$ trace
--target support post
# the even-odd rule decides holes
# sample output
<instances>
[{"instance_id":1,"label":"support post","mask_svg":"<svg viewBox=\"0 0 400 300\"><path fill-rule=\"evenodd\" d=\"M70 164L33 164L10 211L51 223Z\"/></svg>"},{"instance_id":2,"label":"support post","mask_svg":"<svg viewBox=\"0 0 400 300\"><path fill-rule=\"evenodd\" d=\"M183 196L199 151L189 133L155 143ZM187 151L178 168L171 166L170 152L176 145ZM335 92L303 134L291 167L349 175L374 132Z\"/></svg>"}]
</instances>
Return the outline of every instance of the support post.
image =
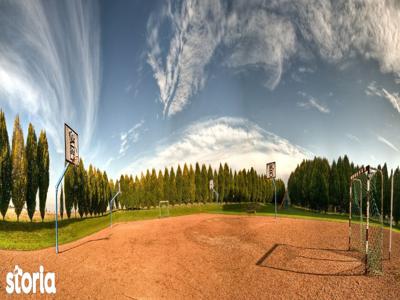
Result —
<instances>
[{"instance_id":1,"label":"support post","mask_svg":"<svg viewBox=\"0 0 400 300\"><path fill-rule=\"evenodd\" d=\"M58 198L58 190L59 186L61 183L69 166L69 163L67 162L61 176L60 177L55 187L55 223L56 247L56 254L60 253L59 252L58 241Z\"/></svg>"},{"instance_id":2,"label":"support post","mask_svg":"<svg viewBox=\"0 0 400 300\"><path fill-rule=\"evenodd\" d=\"M274 189L274 194L275 210L275 218L277 218L277 206L276 191L276 185L274 177L272 180L273 181Z\"/></svg>"},{"instance_id":3,"label":"support post","mask_svg":"<svg viewBox=\"0 0 400 300\"><path fill-rule=\"evenodd\" d=\"M392 241L392 232L393 214L393 194L394 182L394 178L393 169L391 172L391 190L390 207L390 224L389 241L389 260L391 259Z\"/></svg>"},{"instance_id":4,"label":"support post","mask_svg":"<svg viewBox=\"0 0 400 300\"><path fill-rule=\"evenodd\" d=\"M369 224L370 204L370 176L368 173L367 186L367 194L366 213L366 235L365 254L365 272L367 275L368 271L368 263L369 241Z\"/></svg>"},{"instance_id":5,"label":"support post","mask_svg":"<svg viewBox=\"0 0 400 300\"><path fill-rule=\"evenodd\" d=\"M352 183L353 183L351 180L350 185L350 191L349 196L350 194L349 209L349 235L348 246L348 250L351 250L351 228L352 212Z\"/></svg>"}]
</instances>

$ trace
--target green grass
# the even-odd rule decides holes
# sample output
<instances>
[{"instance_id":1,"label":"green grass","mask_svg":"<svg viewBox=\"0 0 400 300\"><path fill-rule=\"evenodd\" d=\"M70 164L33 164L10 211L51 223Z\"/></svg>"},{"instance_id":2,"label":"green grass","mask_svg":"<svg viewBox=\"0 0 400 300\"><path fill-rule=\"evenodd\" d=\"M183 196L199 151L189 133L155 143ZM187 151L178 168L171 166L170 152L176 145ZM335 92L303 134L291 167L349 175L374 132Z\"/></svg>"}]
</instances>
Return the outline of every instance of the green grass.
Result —
<instances>
[{"instance_id":1,"label":"green grass","mask_svg":"<svg viewBox=\"0 0 400 300\"><path fill-rule=\"evenodd\" d=\"M23 221L19 222L7 220L8 221L0 221L0 249L27 250L32 250L53 247L55 243L55 238L54 221L36 222L31 223L27 221ZM67 220L63 220L59 222L59 243L63 244L74 241L104 229L110 225L110 217L108 213L107 215L82 219L74 218ZM248 204L226 204L222 206L214 204L208 204L204 205L185 205L170 207L170 217L201 213L209 213L232 214L247 215L247 211ZM298 208L291 207L287 209L278 211L280 217L285 217L331 221L347 222L348 218L346 215L336 214L331 213L327 214L322 214ZM136 221L153 219L158 218L159 212L158 208L146 210L118 211L113 213L113 223ZM258 206L256 215L267 216L274 216L274 206L270 204ZM394 230L400 232L399 228Z\"/></svg>"}]
</instances>

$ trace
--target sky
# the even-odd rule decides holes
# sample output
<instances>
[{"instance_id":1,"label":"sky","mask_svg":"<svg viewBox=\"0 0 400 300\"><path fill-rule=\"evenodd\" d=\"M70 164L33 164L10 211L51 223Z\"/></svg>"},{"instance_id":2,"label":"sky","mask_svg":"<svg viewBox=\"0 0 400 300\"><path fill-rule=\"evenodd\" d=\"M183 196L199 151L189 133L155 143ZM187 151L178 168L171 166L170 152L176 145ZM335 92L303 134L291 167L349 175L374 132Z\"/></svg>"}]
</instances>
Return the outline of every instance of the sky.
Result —
<instances>
[{"instance_id":1,"label":"sky","mask_svg":"<svg viewBox=\"0 0 400 300\"><path fill-rule=\"evenodd\" d=\"M290 173L302 159L322 156L332 160L346 153L354 163L375 166L386 162L391 169L400 165L400 1L256 0L225 0L83 1L14 1L0 0L0 107L5 112L10 140L15 116L20 115L25 135L30 121L38 132L44 128L48 135L50 151L50 182L48 207L52 207L54 185L61 173L64 162L64 122L79 132L80 154L86 166L90 163L107 172L114 179L123 174L137 175L149 168L161 169L185 162L210 164L215 167L226 161L235 169L254 167L259 173L265 173L265 164L270 161L277 161L277 176L287 180Z\"/></svg>"}]
</instances>

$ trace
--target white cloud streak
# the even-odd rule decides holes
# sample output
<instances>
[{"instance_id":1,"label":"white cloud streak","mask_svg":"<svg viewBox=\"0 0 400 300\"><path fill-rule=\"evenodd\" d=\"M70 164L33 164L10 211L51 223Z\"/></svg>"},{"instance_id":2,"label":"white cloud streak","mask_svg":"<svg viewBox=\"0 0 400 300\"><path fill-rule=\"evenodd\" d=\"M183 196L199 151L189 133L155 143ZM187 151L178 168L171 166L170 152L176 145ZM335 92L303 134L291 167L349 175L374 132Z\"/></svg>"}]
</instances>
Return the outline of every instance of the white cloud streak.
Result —
<instances>
[{"instance_id":1,"label":"white cloud streak","mask_svg":"<svg viewBox=\"0 0 400 300\"><path fill-rule=\"evenodd\" d=\"M203 88L208 77L207 68L220 49L226 53L223 58L217 58L221 65L231 68L259 68L265 73L265 85L272 90L278 85L285 70L293 58L298 58L306 61L315 56L319 57L327 62L342 66L357 55L377 61L382 72L400 74L400 4L397 0L380 1L338 0L255 0L251 1L239 0L230 1L214 0L181 0L177 1L169 0L159 14L155 14L149 19L147 40L148 46L147 60L152 69L160 91L160 100L164 106L164 115L170 116L179 112L188 104L191 98ZM170 27L172 34L165 47L165 35L160 36Z\"/></svg>"},{"instance_id":2,"label":"white cloud streak","mask_svg":"<svg viewBox=\"0 0 400 300\"><path fill-rule=\"evenodd\" d=\"M210 164L214 167L218 167L219 163L227 162L236 170L253 167L260 173L265 173L265 162L270 161L277 161L278 176L287 179L291 172L302 159L312 157L311 153L300 147L292 144L287 140L264 130L255 124L245 119L237 118L222 117L222 118L203 120L190 125L183 131L171 136L156 147L154 152L142 154L120 173L124 174L139 174L149 168L161 169L165 167L176 166L185 162L194 164L196 162Z\"/></svg>"},{"instance_id":3,"label":"white cloud streak","mask_svg":"<svg viewBox=\"0 0 400 300\"><path fill-rule=\"evenodd\" d=\"M361 142L360 139L356 136L352 134L348 133L347 132L346 136L349 140L359 143Z\"/></svg>"},{"instance_id":4,"label":"white cloud streak","mask_svg":"<svg viewBox=\"0 0 400 300\"><path fill-rule=\"evenodd\" d=\"M25 114L40 127L45 129L58 152L63 152L63 121L69 122L73 126L80 129L82 150L89 145L96 123L100 82L100 37L97 2L92 1L88 2L74 1L59 2L25 1L0 2L0 25L2 34L0 36L0 97L1 101L7 105L16 113Z\"/></svg>"},{"instance_id":5,"label":"white cloud streak","mask_svg":"<svg viewBox=\"0 0 400 300\"><path fill-rule=\"evenodd\" d=\"M298 92L298 94L305 98L307 98L307 101L305 102L299 102L296 104L300 107L306 108L308 109L312 108L316 109L320 112L325 114L329 114L330 113L330 109L325 105L323 104L317 99L303 92Z\"/></svg>"},{"instance_id":6,"label":"white cloud streak","mask_svg":"<svg viewBox=\"0 0 400 300\"><path fill-rule=\"evenodd\" d=\"M379 141L384 144L391 148L393 150L397 152L400 152L398 148L392 143L383 137L378 135L377 137L378 141Z\"/></svg>"},{"instance_id":7,"label":"white cloud streak","mask_svg":"<svg viewBox=\"0 0 400 300\"><path fill-rule=\"evenodd\" d=\"M391 93L386 90L387 89L377 87L377 86L376 82L371 82L368 86L365 92L368 96L377 96L381 98L386 99L393 107L399 114L400 112L400 98L399 93Z\"/></svg>"},{"instance_id":8,"label":"white cloud streak","mask_svg":"<svg viewBox=\"0 0 400 300\"><path fill-rule=\"evenodd\" d=\"M121 157L125 155L128 150L130 146L138 141L141 133L141 129L144 123L144 120L141 120L140 122L136 124L126 132L121 132L120 137L121 143L119 152L120 156Z\"/></svg>"}]
</instances>

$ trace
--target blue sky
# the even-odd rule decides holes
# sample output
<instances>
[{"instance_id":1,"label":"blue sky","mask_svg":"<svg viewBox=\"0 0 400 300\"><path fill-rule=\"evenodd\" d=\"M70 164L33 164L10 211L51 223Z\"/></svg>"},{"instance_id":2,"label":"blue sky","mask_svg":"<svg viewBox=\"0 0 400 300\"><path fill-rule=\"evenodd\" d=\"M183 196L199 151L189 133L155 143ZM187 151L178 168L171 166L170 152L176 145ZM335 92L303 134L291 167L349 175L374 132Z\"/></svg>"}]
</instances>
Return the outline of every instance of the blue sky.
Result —
<instances>
[{"instance_id":1,"label":"blue sky","mask_svg":"<svg viewBox=\"0 0 400 300\"><path fill-rule=\"evenodd\" d=\"M400 28L400 4L396 1L326 1L299 0L265 1L261 0L143 1L0 1L0 105L6 114L10 139L14 116L19 113L26 133L28 123L32 121L37 130L44 128L48 132L51 154L51 194L54 182L63 167L63 123L67 122L80 133L81 155L85 162L106 170L113 179L123 173L139 174L147 168L162 168L184 162L198 161L215 165L227 161L235 168L254 167L263 173L266 161L276 160L278 175L286 178L299 161L317 155L332 159L347 153L355 163L377 165L386 161L391 168L400 165Z\"/></svg>"}]
</instances>

